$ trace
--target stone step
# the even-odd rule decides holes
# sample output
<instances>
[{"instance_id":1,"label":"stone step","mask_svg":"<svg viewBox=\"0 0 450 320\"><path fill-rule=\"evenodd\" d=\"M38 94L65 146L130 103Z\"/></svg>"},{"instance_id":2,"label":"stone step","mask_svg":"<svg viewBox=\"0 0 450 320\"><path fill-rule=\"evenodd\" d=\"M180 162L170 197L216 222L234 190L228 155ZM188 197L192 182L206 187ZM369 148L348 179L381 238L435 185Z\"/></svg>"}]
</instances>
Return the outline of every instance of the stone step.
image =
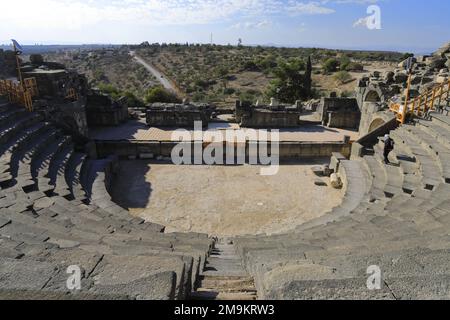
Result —
<instances>
[{"instance_id":1,"label":"stone step","mask_svg":"<svg viewBox=\"0 0 450 320\"><path fill-rule=\"evenodd\" d=\"M5 144L1 146L3 151L0 158L0 162L3 168L2 171L4 172L8 171L11 175L11 179L14 178L10 171L14 168L11 168L11 162L13 159L13 154L18 151L21 147L25 146L28 142L34 136L39 135L44 132L48 129L48 124L42 123L37 123L23 130L12 139L11 139ZM6 180L0 180L0 182L6 182Z\"/></svg>"},{"instance_id":2,"label":"stone step","mask_svg":"<svg viewBox=\"0 0 450 320\"><path fill-rule=\"evenodd\" d=\"M439 142L444 145L450 148L450 129L448 128L442 127L433 123L429 121L420 120L417 122L421 129L425 131L435 138Z\"/></svg>"},{"instance_id":3,"label":"stone step","mask_svg":"<svg viewBox=\"0 0 450 320\"><path fill-rule=\"evenodd\" d=\"M85 154L73 152L70 160L66 169L65 176L66 182L73 196L77 199L84 200L86 196L81 185L80 178L81 172L81 168L87 156Z\"/></svg>"},{"instance_id":4,"label":"stone step","mask_svg":"<svg viewBox=\"0 0 450 320\"><path fill-rule=\"evenodd\" d=\"M54 159L53 163L50 165L49 172L50 184L51 184L56 186L54 192L61 196L67 196L71 194L70 189L66 182L65 175L68 163L74 151L74 146L69 143L63 148L59 150L58 155Z\"/></svg>"},{"instance_id":5,"label":"stone step","mask_svg":"<svg viewBox=\"0 0 450 320\"><path fill-rule=\"evenodd\" d=\"M373 180L372 181L371 195L378 199L381 199L385 197L384 189L387 183L386 171L383 165L381 165L379 161L373 156L364 156L363 159L370 171Z\"/></svg>"},{"instance_id":6,"label":"stone step","mask_svg":"<svg viewBox=\"0 0 450 320\"><path fill-rule=\"evenodd\" d=\"M227 293L212 291L203 291L199 292L193 292L190 296L190 300L197 300L206 301L210 300L227 301L252 301L257 300L257 295L254 293Z\"/></svg>"},{"instance_id":7,"label":"stone step","mask_svg":"<svg viewBox=\"0 0 450 320\"><path fill-rule=\"evenodd\" d=\"M430 112L430 116L432 117L433 121L436 120L439 124L443 126L447 126L450 127L450 117L446 115L436 112Z\"/></svg>"},{"instance_id":8,"label":"stone step","mask_svg":"<svg viewBox=\"0 0 450 320\"><path fill-rule=\"evenodd\" d=\"M55 185L51 184L51 180L49 175L51 166L58 152L70 143L70 139L64 136L60 136L45 149L32 163L32 173L33 177L37 183L40 191L46 192L51 191L55 189Z\"/></svg>"},{"instance_id":9,"label":"stone step","mask_svg":"<svg viewBox=\"0 0 450 320\"><path fill-rule=\"evenodd\" d=\"M403 143L404 146L410 150L420 164L421 169L423 178L423 183L431 188L432 188L442 182L443 180L440 169L437 163L419 143L415 142L414 138L411 137L411 133L401 127L391 133L394 140L400 144Z\"/></svg>"},{"instance_id":10,"label":"stone step","mask_svg":"<svg viewBox=\"0 0 450 320\"><path fill-rule=\"evenodd\" d=\"M31 165L33 159L39 155L42 151L52 140L56 138L56 132L49 127L49 128L30 143L30 148L21 152L16 152L13 157L17 164L17 170L12 172L13 176L27 176L32 185L34 185L34 181L32 180Z\"/></svg>"},{"instance_id":11,"label":"stone step","mask_svg":"<svg viewBox=\"0 0 450 320\"><path fill-rule=\"evenodd\" d=\"M422 144L422 145L437 162L441 170L443 176L445 180L450 180L450 149L444 145L439 143L433 136L422 130L420 126L417 127L413 126L406 126L405 128L412 133L417 142Z\"/></svg>"}]
</instances>

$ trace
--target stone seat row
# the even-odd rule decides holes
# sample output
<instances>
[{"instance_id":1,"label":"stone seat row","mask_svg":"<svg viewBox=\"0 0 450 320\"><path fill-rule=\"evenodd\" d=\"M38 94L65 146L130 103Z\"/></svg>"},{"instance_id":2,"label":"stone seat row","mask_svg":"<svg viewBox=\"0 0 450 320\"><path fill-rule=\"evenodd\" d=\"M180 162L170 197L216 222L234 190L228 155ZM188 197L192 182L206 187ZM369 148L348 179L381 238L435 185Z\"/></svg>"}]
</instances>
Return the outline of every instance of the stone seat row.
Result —
<instances>
[{"instance_id":1,"label":"stone seat row","mask_svg":"<svg viewBox=\"0 0 450 320\"><path fill-rule=\"evenodd\" d=\"M450 255L450 186L447 176L446 158L449 151L447 140L429 138L439 134L442 138L450 132L444 121L432 119L424 125L420 120L415 126L407 125L394 130L391 134L396 143L395 149L390 159L393 165L384 165L381 143L373 148L374 154L342 163L342 169L338 172L343 176L347 189L359 188L358 197L359 205L348 207L345 197L343 205L324 216L304 224L285 234L237 237L234 242L247 269L254 278L260 297L271 299L431 299L449 299ZM367 290L367 269L371 266L378 266L383 274L382 290L377 291ZM349 162L353 164L349 174Z\"/></svg>"},{"instance_id":2,"label":"stone seat row","mask_svg":"<svg viewBox=\"0 0 450 320\"><path fill-rule=\"evenodd\" d=\"M212 240L205 234L166 234L163 227L129 215L128 211L114 204L109 195L105 183L108 178L107 167L113 164L113 159L98 160L88 159L87 155L77 149L70 137L49 123L44 122L41 114L16 111L17 107L2 103L0 107L0 134L3 142L0 151L1 160L0 201L0 257L2 264L0 279L0 298L29 298L76 299L80 298L135 299L185 299L196 284L213 244ZM82 269L82 291L72 291L66 287L66 269L74 264Z\"/></svg>"}]
</instances>

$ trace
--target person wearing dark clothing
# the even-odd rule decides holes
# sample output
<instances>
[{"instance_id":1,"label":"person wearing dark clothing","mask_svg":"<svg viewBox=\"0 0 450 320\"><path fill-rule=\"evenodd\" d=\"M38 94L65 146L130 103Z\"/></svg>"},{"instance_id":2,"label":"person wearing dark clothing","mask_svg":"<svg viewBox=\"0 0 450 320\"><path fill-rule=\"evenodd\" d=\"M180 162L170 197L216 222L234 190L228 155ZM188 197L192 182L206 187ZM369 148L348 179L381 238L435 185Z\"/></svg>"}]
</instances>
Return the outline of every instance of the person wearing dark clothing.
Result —
<instances>
[{"instance_id":1,"label":"person wearing dark clothing","mask_svg":"<svg viewBox=\"0 0 450 320\"><path fill-rule=\"evenodd\" d=\"M384 160L385 164L390 164L390 162L388 158L390 153L394 148L394 142L390 137L388 134L386 136L385 134L384 151Z\"/></svg>"}]
</instances>

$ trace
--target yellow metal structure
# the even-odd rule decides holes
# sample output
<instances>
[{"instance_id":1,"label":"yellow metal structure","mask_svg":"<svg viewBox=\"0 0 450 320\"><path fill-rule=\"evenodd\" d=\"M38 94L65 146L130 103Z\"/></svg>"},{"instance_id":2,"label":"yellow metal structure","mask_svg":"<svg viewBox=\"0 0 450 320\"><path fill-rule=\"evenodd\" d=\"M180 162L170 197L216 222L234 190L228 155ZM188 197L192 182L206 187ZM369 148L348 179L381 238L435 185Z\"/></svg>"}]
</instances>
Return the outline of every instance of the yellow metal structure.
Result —
<instances>
[{"instance_id":1,"label":"yellow metal structure","mask_svg":"<svg viewBox=\"0 0 450 320\"><path fill-rule=\"evenodd\" d=\"M30 93L32 97L34 97L39 96L39 92L37 84L36 78L26 78L28 79L24 79L24 87L26 91Z\"/></svg>"},{"instance_id":2,"label":"yellow metal structure","mask_svg":"<svg viewBox=\"0 0 450 320\"><path fill-rule=\"evenodd\" d=\"M8 100L12 103L18 104L24 106L28 111L33 112L33 102L32 98L38 96L39 94L36 78L31 78L23 79L23 76L21 70L20 60L19 55L22 53L17 49L15 41L13 41L14 52L16 57L17 70L19 83L16 83L10 80L0 80L0 95L7 96Z\"/></svg>"},{"instance_id":3,"label":"yellow metal structure","mask_svg":"<svg viewBox=\"0 0 450 320\"><path fill-rule=\"evenodd\" d=\"M28 111L33 112L33 103L32 99L33 95L32 91L27 90L27 88L18 83L14 83L13 81L9 80L0 80L0 95L7 96L8 100L12 103L18 104L24 106Z\"/></svg>"},{"instance_id":4,"label":"yellow metal structure","mask_svg":"<svg viewBox=\"0 0 450 320\"><path fill-rule=\"evenodd\" d=\"M408 81L408 90L407 88L405 103L401 103L391 102L389 107L396 115L397 119L401 124L405 123L408 116L413 116L422 117L426 115L429 111L436 110L436 104L439 108L443 100L447 101L449 100L450 86L450 80L434 87L411 101L409 99L409 91L411 80L411 75Z\"/></svg>"}]
</instances>

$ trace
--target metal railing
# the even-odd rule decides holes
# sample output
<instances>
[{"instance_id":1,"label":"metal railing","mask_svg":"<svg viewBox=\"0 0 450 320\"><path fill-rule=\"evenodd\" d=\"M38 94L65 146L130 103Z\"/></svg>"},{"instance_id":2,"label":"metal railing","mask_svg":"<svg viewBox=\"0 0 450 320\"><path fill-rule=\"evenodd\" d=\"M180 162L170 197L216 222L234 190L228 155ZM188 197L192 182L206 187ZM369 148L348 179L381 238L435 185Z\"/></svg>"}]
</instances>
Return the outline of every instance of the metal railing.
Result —
<instances>
[{"instance_id":1,"label":"metal railing","mask_svg":"<svg viewBox=\"0 0 450 320\"><path fill-rule=\"evenodd\" d=\"M33 112L33 97L39 96L36 79L34 78L24 79L24 84L16 83L10 80L0 80L0 95L6 96L11 103L17 104L25 107L29 112Z\"/></svg>"},{"instance_id":2,"label":"metal railing","mask_svg":"<svg viewBox=\"0 0 450 320\"><path fill-rule=\"evenodd\" d=\"M436 86L417 97L412 100L409 99L409 91L411 78L408 81L408 87L406 95L406 99L404 103L398 103L392 100L390 103L389 109L395 113L398 122L404 124L409 116L423 117L427 115L429 111L433 111L438 109L442 107L442 102L448 103L450 95L450 80Z\"/></svg>"}]
</instances>

